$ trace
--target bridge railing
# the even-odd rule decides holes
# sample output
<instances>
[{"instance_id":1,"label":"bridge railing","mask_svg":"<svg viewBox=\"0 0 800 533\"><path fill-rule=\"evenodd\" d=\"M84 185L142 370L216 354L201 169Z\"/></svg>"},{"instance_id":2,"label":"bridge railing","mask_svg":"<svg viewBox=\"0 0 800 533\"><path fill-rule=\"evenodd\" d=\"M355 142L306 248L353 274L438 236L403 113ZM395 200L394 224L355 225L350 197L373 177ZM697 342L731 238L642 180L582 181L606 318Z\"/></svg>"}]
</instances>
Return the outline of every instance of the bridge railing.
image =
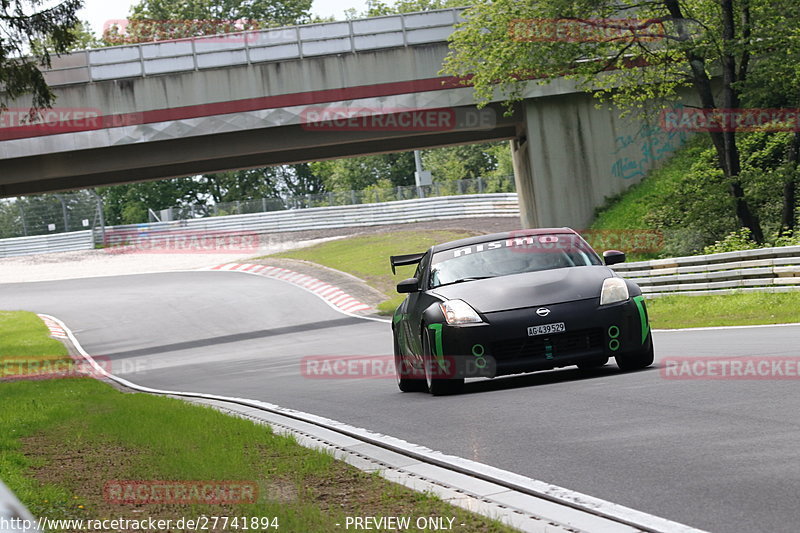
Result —
<instances>
[{"instance_id":1,"label":"bridge railing","mask_svg":"<svg viewBox=\"0 0 800 533\"><path fill-rule=\"evenodd\" d=\"M51 69L44 71L48 85L55 86L214 68L234 65L298 59L309 57L445 42L454 29L455 24L462 21L461 14L464 8L446 9L352 20L295 26L117 46L80 51L53 58Z\"/></svg>"},{"instance_id":2,"label":"bridge railing","mask_svg":"<svg viewBox=\"0 0 800 533\"><path fill-rule=\"evenodd\" d=\"M637 283L647 297L653 297L674 294L702 295L707 294L728 294L734 292L786 292L800 289L800 246L787 246L673 258L617 264L612 267L620 275Z\"/></svg>"}]
</instances>

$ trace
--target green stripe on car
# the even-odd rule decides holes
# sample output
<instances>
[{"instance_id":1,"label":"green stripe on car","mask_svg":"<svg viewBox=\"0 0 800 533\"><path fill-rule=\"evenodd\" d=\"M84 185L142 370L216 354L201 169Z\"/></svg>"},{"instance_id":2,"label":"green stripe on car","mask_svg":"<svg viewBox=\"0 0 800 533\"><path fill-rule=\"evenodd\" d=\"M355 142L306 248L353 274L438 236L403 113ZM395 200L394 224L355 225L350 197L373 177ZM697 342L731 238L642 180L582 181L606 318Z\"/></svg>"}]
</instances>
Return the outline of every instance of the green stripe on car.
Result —
<instances>
[{"instance_id":1,"label":"green stripe on car","mask_svg":"<svg viewBox=\"0 0 800 533\"><path fill-rule=\"evenodd\" d=\"M427 327L434 331L434 335L435 339L433 350L440 364L444 364L443 350L442 333L442 324L432 324Z\"/></svg>"},{"instance_id":2,"label":"green stripe on car","mask_svg":"<svg viewBox=\"0 0 800 533\"><path fill-rule=\"evenodd\" d=\"M641 328L641 342L643 345L645 341L650 328L649 327L649 323L647 319L647 315L644 300L644 296L640 295L633 298L633 300L638 308L640 320Z\"/></svg>"}]
</instances>

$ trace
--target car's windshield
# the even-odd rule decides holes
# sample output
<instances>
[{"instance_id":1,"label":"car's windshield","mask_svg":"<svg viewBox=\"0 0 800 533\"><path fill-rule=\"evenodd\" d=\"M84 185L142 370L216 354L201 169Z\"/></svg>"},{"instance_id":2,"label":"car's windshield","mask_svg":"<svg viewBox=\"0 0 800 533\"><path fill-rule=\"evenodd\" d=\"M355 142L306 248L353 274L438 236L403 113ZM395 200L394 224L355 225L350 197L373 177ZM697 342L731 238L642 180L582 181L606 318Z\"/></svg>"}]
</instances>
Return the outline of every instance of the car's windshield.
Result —
<instances>
[{"instance_id":1,"label":"car's windshield","mask_svg":"<svg viewBox=\"0 0 800 533\"><path fill-rule=\"evenodd\" d=\"M548 234L516 237L498 241L490 241L434 253L432 260L430 283L431 288L447 284L477 279L559 268L602 264L598 256L581 237L573 234Z\"/></svg>"}]
</instances>

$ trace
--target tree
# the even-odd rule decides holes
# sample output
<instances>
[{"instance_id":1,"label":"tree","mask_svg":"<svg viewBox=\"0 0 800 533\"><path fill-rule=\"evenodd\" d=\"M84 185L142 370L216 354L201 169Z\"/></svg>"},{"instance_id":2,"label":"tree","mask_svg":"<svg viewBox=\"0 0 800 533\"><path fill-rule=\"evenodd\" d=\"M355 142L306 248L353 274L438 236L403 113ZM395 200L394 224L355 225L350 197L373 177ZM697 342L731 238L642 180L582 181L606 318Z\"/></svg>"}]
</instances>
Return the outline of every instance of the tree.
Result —
<instances>
[{"instance_id":1,"label":"tree","mask_svg":"<svg viewBox=\"0 0 800 533\"><path fill-rule=\"evenodd\" d=\"M514 0L483 0L467 11L467 21L452 37L451 53L445 61L444 72L464 77L464 83L473 85L479 99L486 104L499 89L509 103L521 99L525 79L544 84L555 78L566 76L577 81L579 87L595 91L599 98L628 110L651 112L679 99L682 89L693 90L704 112L738 108L753 88L748 82L749 73L769 50L790 50L789 56L796 58L800 44L797 29L800 24L800 4L794 0L622 0L537 0L533 2ZM736 131L708 131L727 183L739 224L749 229L756 240L763 241L762 229L745 196L740 177L741 164ZM715 77L721 82L719 94L714 89Z\"/></svg>"},{"instance_id":2,"label":"tree","mask_svg":"<svg viewBox=\"0 0 800 533\"><path fill-rule=\"evenodd\" d=\"M440 9L451 7L463 7L472 3L472 2L464 0L397 0L392 6L380 0L367 0L366 5L366 9L360 14L353 8L344 11L348 19L382 16L401 13L407 13Z\"/></svg>"},{"instance_id":3,"label":"tree","mask_svg":"<svg viewBox=\"0 0 800 533\"><path fill-rule=\"evenodd\" d=\"M777 13L769 32L773 39L754 41L751 56L758 58L749 65L749 75L738 83L741 88L743 106L750 107L775 108L800 108L800 46L775 46L774 42L783 43L800 39L796 25L797 13L796 8L793 13ZM786 146L783 165L777 169L781 176L782 194L781 229L790 233L795 229L797 198L796 190L800 171L800 131L796 127L792 139Z\"/></svg>"},{"instance_id":4,"label":"tree","mask_svg":"<svg viewBox=\"0 0 800 533\"><path fill-rule=\"evenodd\" d=\"M361 190L365 189L382 179L390 180L392 186L414 185L415 164L413 152L398 153L380 154L349 158L311 162L310 167L312 172L320 177L328 191L338 191Z\"/></svg>"},{"instance_id":5,"label":"tree","mask_svg":"<svg viewBox=\"0 0 800 533\"><path fill-rule=\"evenodd\" d=\"M148 208L156 211L176 206L191 205L196 204L198 184L193 178L185 177L147 182L118 185L98 188L98 192L103 200L105 221L109 225L142 223L149 221Z\"/></svg>"},{"instance_id":6,"label":"tree","mask_svg":"<svg viewBox=\"0 0 800 533\"><path fill-rule=\"evenodd\" d=\"M496 151L494 148L495 144L500 144L508 150L507 143L487 143L479 144L456 145L423 151L423 165L425 169L431 172L434 181L449 181L485 177L496 169L498 163Z\"/></svg>"},{"instance_id":7,"label":"tree","mask_svg":"<svg viewBox=\"0 0 800 533\"><path fill-rule=\"evenodd\" d=\"M80 21L67 31L73 35L73 41L66 49L67 52L92 48L103 46L103 41L95 36L88 21ZM31 41L31 49L34 54L40 54L47 50L54 48L53 38L48 36L43 39L36 39Z\"/></svg>"},{"instance_id":8,"label":"tree","mask_svg":"<svg viewBox=\"0 0 800 533\"><path fill-rule=\"evenodd\" d=\"M318 194L324 191L323 179L312 172L308 163L240 170L200 176L197 180L198 186L196 193L198 203L206 203L204 199L218 203L266 198L281 199L294 196L304 196L310 194Z\"/></svg>"},{"instance_id":9,"label":"tree","mask_svg":"<svg viewBox=\"0 0 800 533\"><path fill-rule=\"evenodd\" d=\"M51 106L55 98L39 68L40 64L48 68L51 64L51 55L65 53L77 38L71 30L79 23L76 12L82 5L83 0L65 0L49 8L41 9L42 3L37 0L3 0L0 4L0 87L4 87L0 94L0 112L7 109L8 103L30 94L33 111ZM48 45L33 50L32 43L39 41Z\"/></svg>"},{"instance_id":10,"label":"tree","mask_svg":"<svg viewBox=\"0 0 800 533\"><path fill-rule=\"evenodd\" d=\"M312 20L310 12L312 0L143 0L131 8L131 14L125 28L113 26L105 30L104 39L111 44L119 44L123 42L144 42L218 34L308 23Z\"/></svg>"}]
</instances>

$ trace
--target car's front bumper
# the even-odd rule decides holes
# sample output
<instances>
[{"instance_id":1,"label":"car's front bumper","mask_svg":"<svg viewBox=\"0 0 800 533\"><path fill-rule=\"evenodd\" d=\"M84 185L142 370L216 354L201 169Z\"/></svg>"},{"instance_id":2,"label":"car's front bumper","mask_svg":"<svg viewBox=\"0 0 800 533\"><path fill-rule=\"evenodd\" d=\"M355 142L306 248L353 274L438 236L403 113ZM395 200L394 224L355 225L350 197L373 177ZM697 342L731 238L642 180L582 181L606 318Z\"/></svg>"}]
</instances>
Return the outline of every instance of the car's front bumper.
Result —
<instances>
[{"instance_id":1,"label":"car's front bumper","mask_svg":"<svg viewBox=\"0 0 800 533\"><path fill-rule=\"evenodd\" d=\"M643 297L638 296L624 302L600 306L597 298L545 306L550 312L543 318L535 312L541 307L534 307L484 314L485 323L460 326L450 326L446 324L432 324L428 326L432 349L441 360L452 362L459 377L483 376L487 377L555 368L647 350L649 339L649 325ZM528 327L562 322L566 328L564 332L552 334L528 336Z\"/></svg>"}]
</instances>

